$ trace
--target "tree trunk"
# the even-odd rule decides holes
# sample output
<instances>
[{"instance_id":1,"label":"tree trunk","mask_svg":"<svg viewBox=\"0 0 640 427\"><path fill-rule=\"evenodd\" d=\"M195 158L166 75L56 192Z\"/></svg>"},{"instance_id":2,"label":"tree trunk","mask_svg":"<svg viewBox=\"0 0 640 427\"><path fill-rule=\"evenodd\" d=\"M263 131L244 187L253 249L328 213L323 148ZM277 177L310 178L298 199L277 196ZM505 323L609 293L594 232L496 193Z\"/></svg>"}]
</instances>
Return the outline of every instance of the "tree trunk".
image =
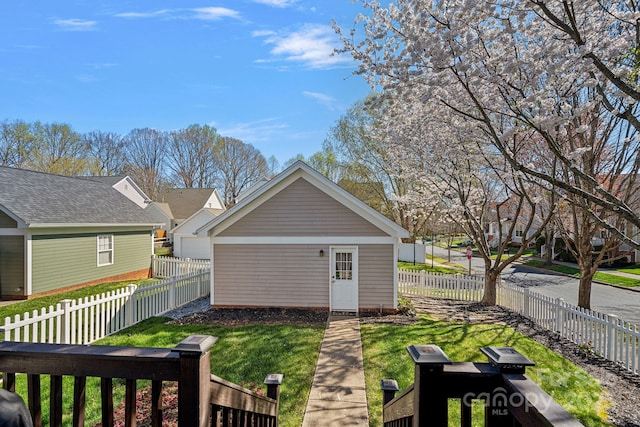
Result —
<instances>
[{"instance_id":1,"label":"tree trunk","mask_svg":"<svg viewBox=\"0 0 640 427\"><path fill-rule=\"evenodd\" d=\"M591 293L592 277L588 277L581 274L579 286L578 301L578 306L587 309L591 309L590 303Z\"/></svg>"},{"instance_id":2,"label":"tree trunk","mask_svg":"<svg viewBox=\"0 0 640 427\"><path fill-rule=\"evenodd\" d=\"M546 252L545 255L545 264L547 265L551 265L553 261L553 252L555 244L554 234L548 231L547 229L545 237Z\"/></svg>"},{"instance_id":3,"label":"tree trunk","mask_svg":"<svg viewBox=\"0 0 640 427\"><path fill-rule=\"evenodd\" d=\"M495 306L497 302L497 279L499 275L499 272L492 270L487 270L485 273L485 277L484 292L483 297L481 303L487 306Z\"/></svg>"}]
</instances>

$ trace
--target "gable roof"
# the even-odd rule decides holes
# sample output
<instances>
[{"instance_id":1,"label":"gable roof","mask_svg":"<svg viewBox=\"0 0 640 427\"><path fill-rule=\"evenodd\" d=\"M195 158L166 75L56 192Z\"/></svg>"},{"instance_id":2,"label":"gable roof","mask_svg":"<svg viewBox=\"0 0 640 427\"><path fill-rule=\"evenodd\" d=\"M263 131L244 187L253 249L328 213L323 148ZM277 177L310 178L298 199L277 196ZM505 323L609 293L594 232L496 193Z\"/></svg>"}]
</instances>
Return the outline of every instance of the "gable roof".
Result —
<instances>
[{"instance_id":1,"label":"gable roof","mask_svg":"<svg viewBox=\"0 0 640 427\"><path fill-rule=\"evenodd\" d=\"M240 200L237 204L197 230L197 235L212 234L215 228L215 234L221 232L239 220L286 187L291 183L301 177L318 189L357 214L391 236L396 237L409 237L408 231L398 225L357 198L303 162L299 160L282 172Z\"/></svg>"},{"instance_id":2,"label":"gable roof","mask_svg":"<svg viewBox=\"0 0 640 427\"><path fill-rule=\"evenodd\" d=\"M169 189L160 191L157 197L157 202L162 203L166 203L169 207L174 219L187 219L200 209L207 207L205 204L213 195L223 208L224 206L216 190L212 188L177 188L175 189Z\"/></svg>"},{"instance_id":3,"label":"gable roof","mask_svg":"<svg viewBox=\"0 0 640 427\"><path fill-rule=\"evenodd\" d=\"M78 178L0 166L0 209L16 221L19 228L50 226L95 226L136 225L155 226L159 224L141 208L110 185L107 181Z\"/></svg>"}]
</instances>

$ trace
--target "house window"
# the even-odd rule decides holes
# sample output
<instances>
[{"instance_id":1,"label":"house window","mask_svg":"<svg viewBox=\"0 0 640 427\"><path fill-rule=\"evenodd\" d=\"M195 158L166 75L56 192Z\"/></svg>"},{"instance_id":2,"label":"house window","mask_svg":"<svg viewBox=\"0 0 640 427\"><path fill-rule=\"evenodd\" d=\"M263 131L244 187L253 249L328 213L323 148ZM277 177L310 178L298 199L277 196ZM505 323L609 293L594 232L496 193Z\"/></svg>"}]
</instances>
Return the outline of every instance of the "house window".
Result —
<instances>
[{"instance_id":1,"label":"house window","mask_svg":"<svg viewBox=\"0 0 640 427\"><path fill-rule=\"evenodd\" d=\"M522 224L517 224L515 230L515 237L523 237L524 232L524 228Z\"/></svg>"},{"instance_id":2,"label":"house window","mask_svg":"<svg viewBox=\"0 0 640 427\"><path fill-rule=\"evenodd\" d=\"M100 266L109 265L113 264L114 260L114 235L98 235L97 240L97 265Z\"/></svg>"}]
</instances>

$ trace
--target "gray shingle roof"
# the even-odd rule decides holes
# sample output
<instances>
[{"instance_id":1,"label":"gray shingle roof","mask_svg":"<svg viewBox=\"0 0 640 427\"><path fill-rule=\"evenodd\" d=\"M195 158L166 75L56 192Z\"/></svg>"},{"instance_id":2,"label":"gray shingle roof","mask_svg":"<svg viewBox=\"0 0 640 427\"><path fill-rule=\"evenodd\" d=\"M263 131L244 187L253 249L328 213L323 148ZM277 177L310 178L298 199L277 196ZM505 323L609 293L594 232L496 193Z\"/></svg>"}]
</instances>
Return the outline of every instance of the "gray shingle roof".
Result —
<instances>
[{"instance_id":1,"label":"gray shingle roof","mask_svg":"<svg viewBox=\"0 0 640 427\"><path fill-rule=\"evenodd\" d=\"M101 225L112 224L130 225L137 224L145 224L149 225L157 223L150 215L104 181L70 177L4 167L0 167L0 209L18 218L27 225L60 224L76 225L81 224Z\"/></svg>"}]
</instances>

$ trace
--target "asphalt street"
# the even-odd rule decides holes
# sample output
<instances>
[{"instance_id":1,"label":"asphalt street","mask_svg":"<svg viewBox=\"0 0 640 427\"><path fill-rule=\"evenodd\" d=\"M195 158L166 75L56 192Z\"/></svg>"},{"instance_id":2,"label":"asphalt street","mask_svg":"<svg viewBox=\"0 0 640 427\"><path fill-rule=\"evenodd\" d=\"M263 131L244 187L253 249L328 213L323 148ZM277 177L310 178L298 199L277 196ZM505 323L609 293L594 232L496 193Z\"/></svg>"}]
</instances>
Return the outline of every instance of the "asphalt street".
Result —
<instances>
[{"instance_id":1,"label":"asphalt street","mask_svg":"<svg viewBox=\"0 0 640 427\"><path fill-rule=\"evenodd\" d=\"M566 302L576 305L578 293L578 279L545 271L538 269L516 264L506 268L502 273L502 280L510 282L524 287L528 287L537 292L555 298L563 298ZM591 303L593 310L603 313L616 315L621 319L640 325L640 292L623 289L593 282L592 288ZM468 268L468 261L464 252L457 250L451 250L451 261ZM481 257L472 257L471 268L473 274L484 274L484 263ZM433 246L434 255L441 258L448 259L448 250ZM427 253L431 254L432 247L428 244Z\"/></svg>"}]
</instances>

